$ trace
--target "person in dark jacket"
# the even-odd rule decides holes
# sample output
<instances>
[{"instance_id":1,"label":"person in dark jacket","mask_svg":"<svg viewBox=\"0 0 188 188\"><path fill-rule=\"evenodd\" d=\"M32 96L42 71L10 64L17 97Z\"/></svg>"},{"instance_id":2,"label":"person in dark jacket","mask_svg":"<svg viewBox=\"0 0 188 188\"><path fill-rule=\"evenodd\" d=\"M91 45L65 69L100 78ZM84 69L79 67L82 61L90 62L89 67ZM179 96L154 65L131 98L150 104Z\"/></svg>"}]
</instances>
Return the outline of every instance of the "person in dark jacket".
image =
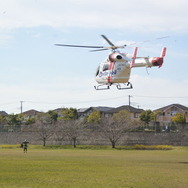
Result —
<instances>
[{"instance_id":1,"label":"person in dark jacket","mask_svg":"<svg viewBox=\"0 0 188 188\"><path fill-rule=\"evenodd\" d=\"M27 150L29 142L26 140L23 142L22 143L23 152L26 153L27 153Z\"/></svg>"}]
</instances>

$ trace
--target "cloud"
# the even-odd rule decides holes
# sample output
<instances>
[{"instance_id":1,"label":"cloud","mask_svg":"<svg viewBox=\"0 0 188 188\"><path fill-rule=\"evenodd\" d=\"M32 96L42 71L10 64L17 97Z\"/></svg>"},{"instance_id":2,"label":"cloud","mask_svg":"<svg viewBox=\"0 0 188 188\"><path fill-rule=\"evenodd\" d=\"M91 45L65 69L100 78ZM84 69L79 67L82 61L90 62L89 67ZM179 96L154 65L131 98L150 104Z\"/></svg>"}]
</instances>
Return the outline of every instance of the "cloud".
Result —
<instances>
[{"instance_id":1,"label":"cloud","mask_svg":"<svg viewBox=\"0 0 188 188\"><path fill-rule=\"evenodd\" d=\"M136 74L132 74L130 82L134 85L132 90L118 90L115 86L111 86L111 89L109 90L96 91L93 86L98 84L94 80L82 77L79 78L79 82L76 77L72 78L67 78L59 77L51 80L46 83L30 84L26 85L8 85L0 84L1 96L1 102L2 100L1 108L9 113L14 113L12 112L20 113L20 101L24 101L23 108L24 111L34 109L41 111L46 111L51 110L62 107L71 107L78 108L94 106L106 106L117 107L123 105L128 105L128 96L131 95L131 105L135 107L139 106L140 108L147 109L155 109L174 103L178 103L188 106L187 100L188 96L188 81L178 82L170 80L159 78L152 76L141 76ZM12 93L15 93L13 98Z\"/></svg>"},{"instance_id":2,"label":"cloud","mask_svg":"<svg viewBox=\"0 0 188 188\"><path fill-rule=\"evenodd\" d=\"M181 82L166 79L162 78L157 78L153 76L147 76L133 75L132 79L131 80L134 85L134 91L132 91L132 95L136 97L132 99L137 103L144 107L145 108L149 108L154 109L162 107L169 104L175 103L179 103L184 105L188 105L187 101L188 95L188 81L186 80L185 80Z\"/></svg>"},{"instance_id":3,"label":"cloud","mask_svg":"<svg viewBox=\"0 0 188 188\"><path fill-rule=\"evenodd\" d=\"M0 47L5 47L6 48L12 39L12 35L6 30L1 30L0 33Z\"/></svg>"},{"instance_id":4,"label":"cloud","mask_svg":"<svg viewBox=\"0 0 188 188\"><path fill-rule=\"evenodd\" d=\"M188 20L186 19L188 15L186 8L188 6L188 2L185 0L164 1L160 0L156 1L144 0L117 0L116 2L104 0L105 1L91 1L81 0L83 1L73 0L33 0L28 1L22 0L17 0L13 1L9 0L4 1L0 0L1 12L0 20L1 24L0 28L8 28L10 29L24 27L37 27L43 25L54 27L95 27L122 28L132 30L137 30L147 32L156 31L160 32L169 31L176 31L180 32L184 31L188 32Z\"/></svg>"},{"instance_id":5,"label":"cloud","mask_svg":"<svg viewBox=\"0 0 188 188\"><path fill-rule=\"evenodd\" d=\"M150 76L142 75L141 71L137 74L133 71L131 77L131 81L134 87L133 90L124 90L120 91L113 87L109 90L105 91L95 91L93 87L96 84L92 75L95 70L96 63L103 58L102 53L95 54L87 53L83 50L65 50L57 48L46 48L47 41L53 44L53 35L60 35L57 39L59 43L63 37L67 43L77 41L82 41L86 44L93 40L90 34L99 35L95 33L104 30L107 34L116 30L116 34L108 35L113 37L120 35L122 39L131 37L136 41L143 37L141 32L155 32L150 35L144 36L145 40L153 36L163 36L163 32L167 33L188 32L188 13L186 9L188 2L185 0L168 0L164 1L160 0L119 0L115 1L99 0L92 1L84 0L32 0L28 1L22 0L0 0L0 46L6 47L8 44L11 49L5 48L2 51L2 68L0 88L1 92L1 100L8 104L13 98L19 108L20 100L25 101L24 106L24 110L33 108L43 111L63 106L81 107L98 106L119 106L124 104L128 104L128 95L132 95L131 101L134 106L138 105L143 108L154 108L161 107L170 103L179 103L187 105L187 98L180 98L180 96L188 96L188 88L186 68L187 50L185 41L185 46L178 40L168 47L167 55L164 66L160 71ZM151 45L157 49L139 49L139 55L148 55L155 56L160 54L159 47L155 44ZM2 109L12 113L12 107L10 110L6 105ZM89 32L83 33L84 28L90 27ZM120 41L117 43L126 44L129 41ZM60 30L72 32L67 35ZM107 45L105 41L101 37L101 42ZM111 39L115 44L118 39ZM181 39L184 41L184 34ZM157 98L152 98L152 96L157 96ZM132 35L132 31L137 31L133 34ZM70 27L74 28L69 30Z\"/></svg>"}]
</instances>

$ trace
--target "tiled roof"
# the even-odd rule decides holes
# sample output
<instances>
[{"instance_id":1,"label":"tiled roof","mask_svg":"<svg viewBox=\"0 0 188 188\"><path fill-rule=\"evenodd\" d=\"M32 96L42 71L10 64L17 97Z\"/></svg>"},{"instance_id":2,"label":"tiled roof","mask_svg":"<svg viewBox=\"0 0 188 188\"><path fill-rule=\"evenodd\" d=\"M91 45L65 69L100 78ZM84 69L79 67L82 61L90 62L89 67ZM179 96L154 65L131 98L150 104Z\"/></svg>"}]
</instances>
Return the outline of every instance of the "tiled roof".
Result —
<instances>
[{"instance_id":1,"label":"tiled roof","mask_svg":"<svg viewBox=\"0 0 188 188\"><path fill-rule=\"evenodd\" d=\"M164 107L154 110L155 111L165 111L172 107L175 107L185 111L188 111L188 107L184 106L180 104L170 104L172 105L168 105Z\"/></svg>"},{"instance_id":2,"label":"tiled roof","mask_svg":"<svg viewBox=\"0 0 188 188\"><path fill-rule=\"evenodd\" d=\"M98 107L92 107L92 108L101 112L105 112L113 109L115 108L109 107L104 107L100 106Z\"/></svg>"},{"instance_id":3,"label":"tiled roof","mask_svg":"<svg viewBox=\"0 0 188 188\"><path fill-rule=\"evenodd\" d=\"M83 113L89 108L81 108L76 111L79 113Z\"/></svg>"},{"instance_id":4,"label":"tiled roof","mask_svg":"<svg viewBox=\"0 0 188 188\"><path fill-rule=\"evenodd\" d=\"M22 114L31 116L29 115L35 115L41 112L34 110L29 110L22 113Z\"/></svg>"},{"instance_id":5,"label":"tiled roof","mask_svg":"<svg viewBox=\"0 0 188 188\"><path fill-rule=\"evenodd\" d=\"M78 113L84 113L92 109L95 110L102 112L104 112L114 109L111 107L107 107L100 106L96 107L82 108L78 109Z\"/></svg>"},{"instance_id":6,"label":"tiled roof","mask_svg":"<svg viewBox=\"0 0 188 188\"><path fill-rule=\"evenodd\" d=\"M117 113L122 110L124 110L135 113L140 113L144 110L142 109L134 108L134 107L127 105L122 106L118 107L106 112L107 113Z\"/></svg>"},{"instance_id":7,"label":"tiled roof","mask_svg":"<svg viewBox=\"0 0 188 188\"><path fill-rule=\"evenodd\" d=\"M0 111L0 115L5 116L9 115L4 111Z\"/></svg>"}]
</instances>

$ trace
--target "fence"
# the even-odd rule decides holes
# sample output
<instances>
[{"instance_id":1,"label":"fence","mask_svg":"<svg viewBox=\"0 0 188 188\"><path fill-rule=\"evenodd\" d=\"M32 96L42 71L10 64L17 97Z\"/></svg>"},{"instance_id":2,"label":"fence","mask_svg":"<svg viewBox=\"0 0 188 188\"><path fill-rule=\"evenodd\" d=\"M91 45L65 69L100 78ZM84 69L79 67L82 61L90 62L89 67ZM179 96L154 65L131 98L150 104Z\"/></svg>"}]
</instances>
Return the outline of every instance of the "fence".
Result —
<instances>
[{"instance_id":1,"label":"fence","mask_svg":"<svg viewBox=\"0 0 188 188\"><path fill-rule=\"evenodd\" d=\"M188 134L184 132L185 133L155 133L135 132L131 132L129 133L125 133L118 142L117 145L133 145L137 144L152 145L167 145L184 146L188 146ZM43 144L37 132L0 132L0 144L18 144L22 142L26 139L30 142L30 144L38 145L42 145ZM82 145L111 145L111 144L108 139L97 133L89 133L89 131L87 135L80 135L77 139L77 144ZM56 139L56 138L52 136L47 142L47 144L52 145L62 144L63 145L71 144L71 141L67 139L63 139L60 141Z\"/></svg>"}]
</instances>

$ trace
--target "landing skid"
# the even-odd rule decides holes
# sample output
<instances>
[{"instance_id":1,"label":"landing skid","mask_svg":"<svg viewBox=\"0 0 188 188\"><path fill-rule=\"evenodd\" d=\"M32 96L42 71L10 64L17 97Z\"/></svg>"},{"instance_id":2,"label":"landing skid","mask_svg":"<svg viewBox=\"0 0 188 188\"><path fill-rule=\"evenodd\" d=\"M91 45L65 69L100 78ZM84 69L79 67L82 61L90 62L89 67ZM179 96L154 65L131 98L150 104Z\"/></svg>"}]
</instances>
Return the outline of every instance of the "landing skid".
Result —
<instances>
[{"instance_id":1,"label":"landing skid","mask_svg":"<svg viewBox=\"0 0 188 188\"><path fill-rule=\"evenodd\" d=\"M97 85L99 86L95 86L93 87L97 90L105 90L110 89L110 86L108 85Z\"/></svg>"},{"instance_id":2,"label":"landing skid","mask_svg":"<svg viewBox=\"0 0 188 188\"><path fill-rule=\"evenodd\" d=\"M120 84L116 84L106 85L101 85L95 86L93 87L97 90L105 90L110 89L110 86L112 85L116 85L116 86L118 90L131 89L134 87L132 85L129 81L128 83Z\"/></svg>"},{"instance_id":3,"label":"landing skid","mask_svg":"<svg viewBox=\"0 0 188 188\"><path fill-rule=\"evenodd\" d=\"M126 89L132 89L133 87L131 83L129 81L128 83L124 84L126 83L122 84L118 84L116 85L117 89L121 90Z\"/></svg>"}]
</instances>

